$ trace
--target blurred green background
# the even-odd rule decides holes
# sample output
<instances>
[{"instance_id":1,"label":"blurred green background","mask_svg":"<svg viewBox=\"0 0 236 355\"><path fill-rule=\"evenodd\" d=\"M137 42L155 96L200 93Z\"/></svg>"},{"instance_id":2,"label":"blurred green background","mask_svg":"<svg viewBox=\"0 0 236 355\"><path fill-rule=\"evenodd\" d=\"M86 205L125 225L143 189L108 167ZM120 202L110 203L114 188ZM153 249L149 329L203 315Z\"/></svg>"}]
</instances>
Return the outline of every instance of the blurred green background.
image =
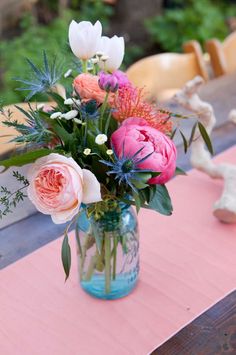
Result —
<instances>
[{"instance_id":1,"label":"blurred green background","mask_svg":"<svg viewBox=\"0 0 236 355\"><path fill-rule=\"evenodd\" d=\"M62 63L64 71L74 66L74 58L68 45L68 25L73 18L77 21L86 20L94 22L98 19L102 22L105 34L111 36L115 34L124 36L126 43L126 52L123 66L123 70L138 59L151 54L169 51L181 52L183 43L188 40L194 39L199 41L202 45L208 39L215 37L221 40L225 38L231 31L236 30L236 1L224 0L151 0L57 0L0 0L0 95L1 101L5 104L20 102L24 100L24 93L15 90L17 83L12 79L18 76L22 77L27 76L27 65L24 58L29 58L38 65L42 62L42 51L45 50L49 56L56 55Z\"/></svg>"}]
</instances>

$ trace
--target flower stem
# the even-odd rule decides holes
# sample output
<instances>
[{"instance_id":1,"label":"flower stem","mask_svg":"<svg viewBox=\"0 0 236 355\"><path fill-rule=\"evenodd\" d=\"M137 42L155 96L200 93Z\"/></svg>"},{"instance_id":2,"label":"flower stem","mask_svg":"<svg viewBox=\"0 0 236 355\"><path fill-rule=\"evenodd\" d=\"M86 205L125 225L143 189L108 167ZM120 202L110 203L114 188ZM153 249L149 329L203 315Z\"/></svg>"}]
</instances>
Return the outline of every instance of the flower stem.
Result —
<instances>
[{"instance_id":1,"label":"flower stem","mask_svg":"<svg viewBox=\"0 0 236 355\"><path fill-rule=\"evenodd\" d=\"M82 60L82 67L83 73L87 73L87 60Z\"/></svg>"},{"instance_id":2,"label":"flower stem","mask_svg":"<svg viewBox=\"0 0 236 355\"><path fill-rule=\"evenodd\" d=\"M113 270L112 279L115 280L116 278L116 271L117 255L117 237L115 237L113 238L114 242L113 251L114 249L113 256Z\"/></svg>"},{"instance_id":3,"label":"flower stem","mask_svg":"<svg viewBox=\"0 0 236 355\"><path fill-rule=\"evenodd\" d=\"M108 232L105 232L105 290L106 294L109 294L110 292L111 274L111 255L110 251L111 247L111 243L110 236Z\"/></svg>"},{"instance_id":4,"label":"flower stem","mask_svg":"<svg viewBox=\"0 0 236 355\"><path fill-rule=\"evenodd\" d=\"M100 124L100 130L102 133L103 126L102 128L103 118L104 114L107 107L108 100L109 94L108 92L107 92L103 103L101 109Z\"/></svg>"}]
</instances>

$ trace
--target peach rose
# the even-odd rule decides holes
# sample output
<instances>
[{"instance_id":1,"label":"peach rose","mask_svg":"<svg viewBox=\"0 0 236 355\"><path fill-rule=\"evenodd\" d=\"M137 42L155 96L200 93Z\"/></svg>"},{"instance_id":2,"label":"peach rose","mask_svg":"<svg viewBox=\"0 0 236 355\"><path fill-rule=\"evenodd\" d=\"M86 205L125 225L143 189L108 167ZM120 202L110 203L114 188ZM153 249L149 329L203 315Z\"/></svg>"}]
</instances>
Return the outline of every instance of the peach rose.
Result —
<instances>
[{"instance_id":1,"label":"peach rose","mask_svg":"<svg viewBox=\"0 0 236 355\"><path fill-rule=\"evenodd\" d=\"M101 200L100 185L94 174L90 171L85 169L81 169L79 165L75 162L73 158L68 158L59 154L52 153L45 157L40 158L31 166L27 177L30 184L28 188L28 197L40 212L51 215L52 220L56 224L64 223L71 220L79 211L81 202L87 204L99 201Z\"/></svg>"},{"instance_id":2,"label":"peach rose","mask_svg":"<svg viewBox=\"0 0 236 355\"><path fill-rule=\"evenodd\" d=\"M106 91L105 91L100 88L98 83L99 77L95 75L83 73L79 75L74 79L73 85L75 89L79 94L81 98L85 100L89 100L93 99L97 101L99 103L103 103L106 95ZM109 102L113 101L114 97L114 94L110 93L112 94L109 94Z\"/></svg>"}]
</instances>

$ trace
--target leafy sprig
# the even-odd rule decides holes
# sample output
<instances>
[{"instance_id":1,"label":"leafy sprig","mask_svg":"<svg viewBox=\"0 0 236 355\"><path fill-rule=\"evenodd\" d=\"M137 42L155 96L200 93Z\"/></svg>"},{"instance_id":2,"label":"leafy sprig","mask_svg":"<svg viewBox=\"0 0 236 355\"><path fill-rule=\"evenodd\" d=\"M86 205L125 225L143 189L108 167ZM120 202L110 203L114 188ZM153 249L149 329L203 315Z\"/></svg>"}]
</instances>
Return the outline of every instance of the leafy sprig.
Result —
<instances>
[{"instance_id":1,"label":"leafy sprig","mask_svg":"<svg viewBox=\"0 0 236 355\"><path fill-rule=\"evenodd\" d=\"M7 188L3 186L0 187L0 219L1 219L8 214L12 212L12 208L15 208L20 202L24 200L24 198L28 196L24 194L23 190L29 186L29 183L27 179L17 171L13 171L13 176L17 181L21 183L22 186L18 189L12 192Z\"/></svg>"},{"instance_id":2,"label":"leafy sprig","mask_svg":"<svg viewBox=\"0 0 236 355\"><path fill-rule=\"evenodd\" d=\"M43 145L50 142L54 134L49 128L48 124L46 123L39 110L33 110L29 104L30 111L25 110L19 106L14 106L22 113L26 116L26 124L22 123L15 119L13 120L11 116L8 116L8 119L2 122L5 126L15 128L16 131L20 133L20 135L12 139L11 142L22 143L35 143Z\"/></svg>"}]
</instances>

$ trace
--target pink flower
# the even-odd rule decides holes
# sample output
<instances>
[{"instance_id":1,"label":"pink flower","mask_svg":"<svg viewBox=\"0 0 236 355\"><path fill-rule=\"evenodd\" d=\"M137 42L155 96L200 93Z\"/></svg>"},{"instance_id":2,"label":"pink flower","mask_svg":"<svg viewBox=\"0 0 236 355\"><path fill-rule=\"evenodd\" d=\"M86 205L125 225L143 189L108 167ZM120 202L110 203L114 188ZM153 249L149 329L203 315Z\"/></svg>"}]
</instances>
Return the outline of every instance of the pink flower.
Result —
<instances>
[{"instance_id":1,"label":"pink flower","mask_svg":"<svg viewBox=\"0 0 236 355\"><path fill-rule=\"evenodd\" d=\"M101 89L106 91L107 92L116 92L118 88L118 81L116 77L112 74L108 74L102 71L102 72L99 73L99 78L98 82L99 86Z\"/></svg>"},{"instance_id":2,"label":"pink flower","mask_svg":"<svg viewBox=\"0 0 236 355\"><path fill-rule=\"evenodd\" d=\"M166 134L170 134L172 130L173 124L170 113L165 113L163 112L153 105L149 103L144 101L143 93L143 89L136 88L131 85L127 84L118 89L118 94L114 96L114 101L110 104L114 110L113 112L113 116L117 121L122 122L130 117L142 118L146 120L149 125Z\"/></svg>"},{"instance_id":3,"label":"pink flower","mask_svg":"<svg viewBox=\"0 0 236 355\"><path fill-rule=\"evenodd\" d=\"M119 89L125 86L130 86L131 88L132 84L125 73L119 70L117 70L113 72L113 76L118 80Z\"/></svg>"},{"instance_id":4,"label":"pink flower","mask_svg":"<svg viewBox=\"0 0 236 355\"><path fill-rule=\"evenodd\" d=\"M30 184L28 188L28 196L32 202L40 212L51 215L53 222L59 224L69 221L79 212L81 202L87 204L99 201L101 200L100 185L93 173L90 170L82 169L72 158L68 158L59 154L53 153L45 157L40 158L31 166L27 177Z\"/></svg>"},{"instance_id":5,"label":"pink flower","mask_svg":"<svg viewBox=\"0 0 236 355\"><path fill-rule=\"evenodd\" d=\"M124 155L128 157L134 155L140 148L144 147L137 156L137 158L141 159L152 153L150 156L138 165L139 168L151 170L155 172L162 172L159 176L150 179L149 184L164 184L173 177L176 167L177 150L174 144L170 138L156 129L148 125L147 121L141 118L129 118L123 122L123 124L111 135L111 142L116 153L121 158L124 150Z\"/></svg>"}]
</instances>

